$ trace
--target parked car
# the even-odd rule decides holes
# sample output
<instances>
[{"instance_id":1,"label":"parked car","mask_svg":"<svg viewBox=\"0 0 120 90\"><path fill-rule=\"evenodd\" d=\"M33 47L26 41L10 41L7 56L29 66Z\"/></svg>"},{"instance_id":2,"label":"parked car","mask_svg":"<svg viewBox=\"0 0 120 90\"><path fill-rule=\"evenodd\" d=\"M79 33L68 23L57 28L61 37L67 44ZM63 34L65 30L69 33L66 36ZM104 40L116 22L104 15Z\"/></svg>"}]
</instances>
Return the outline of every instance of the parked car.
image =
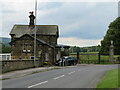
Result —
<instances>
[{"instance_id":1,"label":"parked car","mask_svg":"<svg viewBox=\"0 0 120 90\"><path fill-rule=\"evenodd\" d=\"M76 65L77 63L77 59L74 57L69 56L65 56L56 61L56 65L59 66L67 66L70 65L68 66L72 65Z\"/></svg>"},{"instance_id":2,"label":"parked car","mask_svg":"<svg viewBox=\"0 0 120 90\"><path fill-rule=\"evenodd\" d=\"M67 56L65 58L64 56L66 63L67 61L67 65L76 65L77 63L77 59L75 57Z\"/></svg>"}]
</instances>

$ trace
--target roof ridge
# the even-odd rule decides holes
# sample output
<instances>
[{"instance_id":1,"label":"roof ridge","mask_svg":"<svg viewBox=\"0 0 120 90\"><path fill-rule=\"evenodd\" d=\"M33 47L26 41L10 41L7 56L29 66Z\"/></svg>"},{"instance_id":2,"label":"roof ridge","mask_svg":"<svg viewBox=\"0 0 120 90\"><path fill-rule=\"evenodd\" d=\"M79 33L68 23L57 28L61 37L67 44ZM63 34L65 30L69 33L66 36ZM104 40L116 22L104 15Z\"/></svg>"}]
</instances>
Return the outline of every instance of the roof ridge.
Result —
<instances>
[{"instance_id":1,"label":"roof ridge","mask_svg":"<svg viewBox=\"0 0 120 90\"><path fill-rule=\"evenodd\" d=\"M30 25L20 24L16 24L13 26L19 26L17 25L22 26L28 26ZM59 26L57 25L35 25L38 26Z\"/></svg>"},{"instance_id":2,"label":"roof ridge","mask_svg":"<svg viewBox=\"0 0 120 90\"><path fill-rule=\"evenodd\" d=\"M36 33L40 35L40 34L43 35L56 35L57 36L59 31L58 30L58 26L56 25L37 25L36 28L37 29ZM34 34L34 30L33 30L28 26L30 25L25 25L15 24L12 29L10 33L11 36L12 34L17 35L14 37L19 37L25 34Z\"/></svg>"}]
</instances>

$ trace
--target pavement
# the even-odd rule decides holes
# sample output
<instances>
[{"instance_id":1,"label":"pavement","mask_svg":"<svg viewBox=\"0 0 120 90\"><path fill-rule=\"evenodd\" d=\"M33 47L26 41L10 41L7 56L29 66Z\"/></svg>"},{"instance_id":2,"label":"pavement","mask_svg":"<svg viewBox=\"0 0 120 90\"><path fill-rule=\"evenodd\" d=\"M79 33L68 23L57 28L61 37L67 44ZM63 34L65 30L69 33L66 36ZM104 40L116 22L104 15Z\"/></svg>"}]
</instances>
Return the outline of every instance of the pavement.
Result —
<instances>
[{"instance_id":1,"label":"pavement","mask_svg":"<svg viewBox=\"0 0 120 90\"><path fill-rule=\"evenodd\" d=\"M47 67L43 67L33 68L21 70L13 71L5 73L4 72L1 76L0 74L0 80L10 79L24 76L31 74L35 72L41 72L49 70L56 69L65 68L65 67L51 66Z\"/></svg>"},{"instance_id":2,"label":"pavement","mask_svg":"<svg viewBox=\"0 0 120 90\"><path fill-rule=\"evenodd\" d=\"M75 67L73 66L48 66L44 67L32 68L27 69L19 70L9 72L1 74L0 75L0 80L10 79L19 77L28 75L34 72L41 72L49 70L58 69L71 67ZM85 66L89 64L87 64L77 64L77 66ZM91 65L92 65L92 64L91 63Z\"/></svg>"},{"instance_id":3,"label":"pavement","mask_svg":"<svg viewBox=\"0 0 120 90\"><path fill-rule=\"evenodd\" d=\"M38 73L36 72L41 72L49 70L58 69L71 67L75 67L73 66L47 66L45 67L31 68L22 70L18 70L5 73L1 74L0 76L0 80L10 79L19 77L24 76L31 74L35 72ZM88 65L86 64L79 64L76 66L80 66L78 65L83 66Z\"/></svg>"},{"instance_id":4,"label":"pavement","mask_svg":"<svg viewBox=\"0 0 120 90\"><path fill-rule=\"evenodd\" d=\"M45 67L30 69L25 70L17 71L6 73L2 76L7 77L12 77L14 78L3 80L2 81L2 87L5 88L95 88L96 85L98 81L102 78L106 71L113 69L118 68L118 65L77 65L75 66L69 66L68 68L64 67L59 67L61 69L56 69L57 67ZM39 71L44 70L48 70L49 71L42 72L38 72L33 74L29 74L27 74L37 70ZM17 76L17 78L13 77L16 76ZM55 68L54 70L50 70L53 69L54 68Z\"/></svg>"}]
</instances>

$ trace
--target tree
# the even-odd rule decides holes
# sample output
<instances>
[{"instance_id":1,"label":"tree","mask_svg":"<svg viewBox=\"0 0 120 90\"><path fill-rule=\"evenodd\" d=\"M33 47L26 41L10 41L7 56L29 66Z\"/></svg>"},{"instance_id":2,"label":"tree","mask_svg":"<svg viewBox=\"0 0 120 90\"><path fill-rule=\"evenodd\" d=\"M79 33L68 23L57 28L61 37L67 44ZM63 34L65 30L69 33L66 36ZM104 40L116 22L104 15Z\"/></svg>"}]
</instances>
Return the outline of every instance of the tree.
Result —
<instances>
[{"instance_id":1,"label":"tree","mask_svg":"<svg viewBox=\"0 0 120 90\"><path fill-rule=\"evenodd\" d=\"M4 53L10 53L11 52L11 48L10 47L5 45L6 44L0 43L0 49L2 49L1 52Z\"/></svg>"},{"instance_id":2,"label":"tree","mask_svg":"<svg viewBox=\"0 0 120 90\"><path fill-rule=\"evenodd\" d=\"M104 35L104 39L101 41L101 51L100 49L101 53L101 54L108 55L109 53L109 49L111 42L110 44L111 40L115 43L113 43L114 45L114 52L116 55L120 55L120 17L118 17L118 19L117 17L115 21L114 19L114 21L110 23L109 28L105 36Z\"/></svg>"}]
</instances>

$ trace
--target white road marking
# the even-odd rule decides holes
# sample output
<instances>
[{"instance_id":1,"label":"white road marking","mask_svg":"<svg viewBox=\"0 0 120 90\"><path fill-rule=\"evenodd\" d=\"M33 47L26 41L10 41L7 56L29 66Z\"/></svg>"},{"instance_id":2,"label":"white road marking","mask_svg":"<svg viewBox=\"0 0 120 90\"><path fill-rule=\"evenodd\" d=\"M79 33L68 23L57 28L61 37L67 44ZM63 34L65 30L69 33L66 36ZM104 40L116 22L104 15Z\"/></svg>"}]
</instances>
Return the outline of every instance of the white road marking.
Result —
<instances>
[{"instance_id":1,"label":"white road marking","mask_svg":"<svg viewBox=\"0 0 120 90\"><path fill-rule=\"evenodd\" d=\"M49 81L45 81L34 85L32 85L27 88L30 88L43 84L48 82Z\"/></svg>"},{"instance_id":2,"label":"white road marking","mask_svg":"<svg viewBox=\"0 0 120 90\"><path fill-rule=\"evenodd\" d=\"M60 78L65 76L66 75L62 75L53 79L56 80Z\"/></svg>"},{"instance_id":3,"label":"white road marking","mask_svg":"<svg viewBox=\"0 0 120 90\"><path fill-rule=\"evenodd\" d=\"M69 75L75 72L75 71L68 73Z\"/></svg>"}]
</instances>

